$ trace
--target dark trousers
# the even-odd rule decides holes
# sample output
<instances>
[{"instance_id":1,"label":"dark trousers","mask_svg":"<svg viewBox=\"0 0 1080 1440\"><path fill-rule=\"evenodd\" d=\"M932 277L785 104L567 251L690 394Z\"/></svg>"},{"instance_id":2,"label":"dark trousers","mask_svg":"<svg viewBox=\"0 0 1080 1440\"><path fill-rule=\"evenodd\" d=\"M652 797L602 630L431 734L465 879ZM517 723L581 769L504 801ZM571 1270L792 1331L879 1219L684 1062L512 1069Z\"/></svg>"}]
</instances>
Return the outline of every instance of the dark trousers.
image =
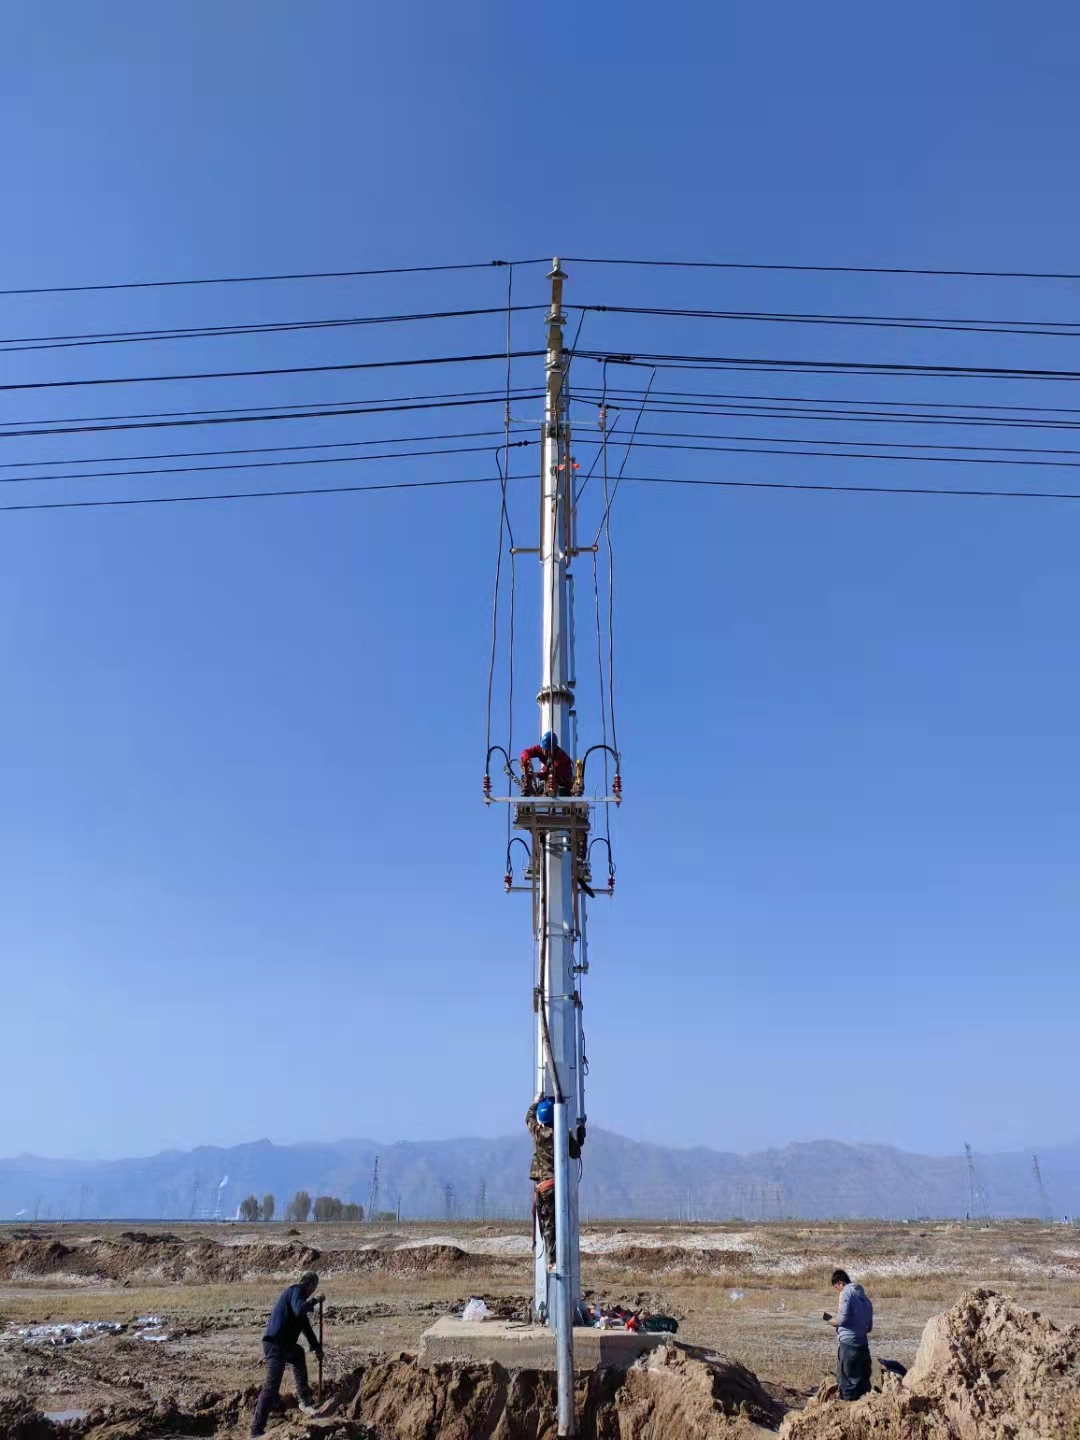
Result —
<instances>
[{"instance_id":1,"label":"dark trousers","mask_svg":"<svg viewBox=\"0 0 1080 1440\"><path fill-rule=\"evenodd\" d=\"M544 1243L547 1261L550 1265L556 1262L556 1217L554 1188L535 1191L535 1212Z\"/></svg>"},{"instance_id":2,"label":"dark trousers","mask_svg":"<svg viewBox=\"0 0 1080 1440\"><path fill-rule=\"evenodd\" d=\"M868 1345L854 1345L841 1342L838 1346L836 1370L836 1377L841 1400L854 1401L871 1390L871 1355Z\"/></svg>"},{"instance_id":3,"label":"dark trousers","mask_svg":"<svg viewBox=\"0 0 1080 1440\"><path fill-rule=\"evenodd\" d=\"M266 1377L258 1399L253 1424L253 1431L262 1433L271 1409L275 1408L286 1366L292 1366L298 1400L309 1404L312 1398L308 1378L304 1351L298 1343L285 1348L264 1339L263 1346L266 1368Z\"/></svg>"}]
</instances>

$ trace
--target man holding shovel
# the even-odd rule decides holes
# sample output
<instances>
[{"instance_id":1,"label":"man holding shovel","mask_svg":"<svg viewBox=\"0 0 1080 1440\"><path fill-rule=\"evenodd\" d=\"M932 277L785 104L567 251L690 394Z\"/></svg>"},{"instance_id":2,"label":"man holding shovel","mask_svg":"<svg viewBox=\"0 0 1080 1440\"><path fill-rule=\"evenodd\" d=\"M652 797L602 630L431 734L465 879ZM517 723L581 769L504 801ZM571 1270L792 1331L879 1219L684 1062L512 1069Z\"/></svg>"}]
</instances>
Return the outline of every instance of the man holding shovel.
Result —
<instances>
[{"instance_id":1,"label":"man holding shovel","mask_svg":"<svg viewBox=\"0 0 1080 1440\"><path fill-rule=\"evenodd\" d=\"M252 1438L264 1435L268 1414L277 1404L282 1380L286 1366L292 1366L300 1410L306 1415L315 1414L315 1404L308 1380L305 1356L298 1340L303 1333L309 1348L319 1359L321 1378L322 1345L312 1330L309 1315L317 1305L320 1309L320 1329L322 1296L317 1294L318 1274L306 1271L297 1283L287 1288L277 1299L263 1337L266 1377L258 1399L251 1432Z\"/></svg>"}]
</instances>

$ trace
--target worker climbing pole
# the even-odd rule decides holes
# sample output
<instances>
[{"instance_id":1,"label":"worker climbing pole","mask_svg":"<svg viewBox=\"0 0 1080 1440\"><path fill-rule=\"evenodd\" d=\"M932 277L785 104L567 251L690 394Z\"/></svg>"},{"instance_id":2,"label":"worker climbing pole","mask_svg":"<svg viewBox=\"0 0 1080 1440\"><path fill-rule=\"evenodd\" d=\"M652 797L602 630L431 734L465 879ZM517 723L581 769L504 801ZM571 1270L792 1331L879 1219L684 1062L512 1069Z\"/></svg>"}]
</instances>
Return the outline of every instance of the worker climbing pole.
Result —
<instances>
[{"instance_id":1,"label":"worker climbing pole","mask_svg":"<svg viewBox=\"0 0 1080 1440\"><path fill-rule=\"evenodd\" d=\"M539 547L542 592L542 675L538 695L540 744L525 748L517 776L512 769L512 747L490 746L490 681L488 769L492 753L500 751L521 798L508 794L513 827L526 845L535 931L536 1095L543 1098L542 1117L552 1116L555 1254L547 1254L542 1223L535 1223L535 1314L555 1332L559 1436L575 1436L573 1327L581 1305L578 1188L579 1156L585 1133L585 1061L580 979L587 970L586 904L592 894L589 840L593 805L619 804L622 790L617 753L605 744L598 746L616 766L610 793L585 799L585 758L578 759L572 563L578 552L575 467L570 446L570 354L564 348L563 284L566 278L557 258L550 273L551 301L547 319L545 407L541 440ZM486 773L483 793L489 804L498 800ZM508 843L506 889L515 888ZM606 893L612 893L614 876L608 843L609 879ZM503 470L503 521L506 517L506 476ZM544 1204L550 1203L550 1190L544 1181ZM596 544L583 547L593 561ZM535 758L541 764L539 775L530 770ZM493 665L496 630L493 624Z\"/></svg>"}]
</instances>

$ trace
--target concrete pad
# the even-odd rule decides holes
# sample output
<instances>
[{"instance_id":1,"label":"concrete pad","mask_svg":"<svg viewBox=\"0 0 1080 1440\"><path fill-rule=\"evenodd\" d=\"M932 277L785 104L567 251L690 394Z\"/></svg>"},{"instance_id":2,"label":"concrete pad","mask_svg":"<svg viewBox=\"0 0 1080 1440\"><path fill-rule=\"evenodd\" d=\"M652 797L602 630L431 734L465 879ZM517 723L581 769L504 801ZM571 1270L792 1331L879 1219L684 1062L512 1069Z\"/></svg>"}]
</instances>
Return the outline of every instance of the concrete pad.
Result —
<instances>
[{"instance_id":1,"label":"concrete pad","mask_svg":"<svg viewBox=\"0 0 1080 1440\"><path fill-rule=\"evenodd\" d=\"M418 1361L423 1365L453 1362L496 1363L507 1369L552 1370L556 1368L554 1335L547 1327L495 1320L465 1322L458 1316L443 1316L423 1334ZM603 1368L627 1369L642 1355L664 1344L667 1335L574 1327L574 1369L581 1371Z\"/></svg>"}]
</instances>

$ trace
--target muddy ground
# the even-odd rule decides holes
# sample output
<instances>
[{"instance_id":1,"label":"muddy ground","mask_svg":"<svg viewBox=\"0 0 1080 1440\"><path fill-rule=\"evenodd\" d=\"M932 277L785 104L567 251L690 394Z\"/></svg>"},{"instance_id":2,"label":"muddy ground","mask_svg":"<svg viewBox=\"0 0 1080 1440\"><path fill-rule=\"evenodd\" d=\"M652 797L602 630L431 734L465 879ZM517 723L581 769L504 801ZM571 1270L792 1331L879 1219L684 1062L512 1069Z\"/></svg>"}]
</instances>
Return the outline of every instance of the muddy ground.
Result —
<instances>
[{"instance_id":1,"label":"muddy ground","mask_svg":"<svg viewBox=\"0 0 1080 1440\"><path fill-rule=\"evenodd\" d=\"M525 1226L518 1222L377 1228L358 1225L211 1225L131 1226L78 1223L0 1228L0 1401L19 1400L51 1414L112 1407L202 1416L200 1434L225 1434L246 1426L251 1393L261 1378L260 1332L275 1294L303 1268L319 1268L325 1293L328 1389L382 1358L414 1351L431 1320L478 1294L514 1312L531 1291L531 1263ZM875 1302L875 1354L912 1364L925 1323L977 1286L990 1287L1063 1327L1080 1323L1080 1231L1025 1222L981 1228L958 1224L780 1224L734 1225L592 1225L583 1232L583 1281L595 1298L664 1311L680 1319L679 1338L757 1374L767 1404L798 1409L832 1370L832 1334L819 1318L833 1298L826 1282L833 1265L843 1265L864 1283ZM82 1324L105 1321L128 1327L118 1332L58 1332L19 1333L32 1327Z\"/></svg>"}]
</instances>

